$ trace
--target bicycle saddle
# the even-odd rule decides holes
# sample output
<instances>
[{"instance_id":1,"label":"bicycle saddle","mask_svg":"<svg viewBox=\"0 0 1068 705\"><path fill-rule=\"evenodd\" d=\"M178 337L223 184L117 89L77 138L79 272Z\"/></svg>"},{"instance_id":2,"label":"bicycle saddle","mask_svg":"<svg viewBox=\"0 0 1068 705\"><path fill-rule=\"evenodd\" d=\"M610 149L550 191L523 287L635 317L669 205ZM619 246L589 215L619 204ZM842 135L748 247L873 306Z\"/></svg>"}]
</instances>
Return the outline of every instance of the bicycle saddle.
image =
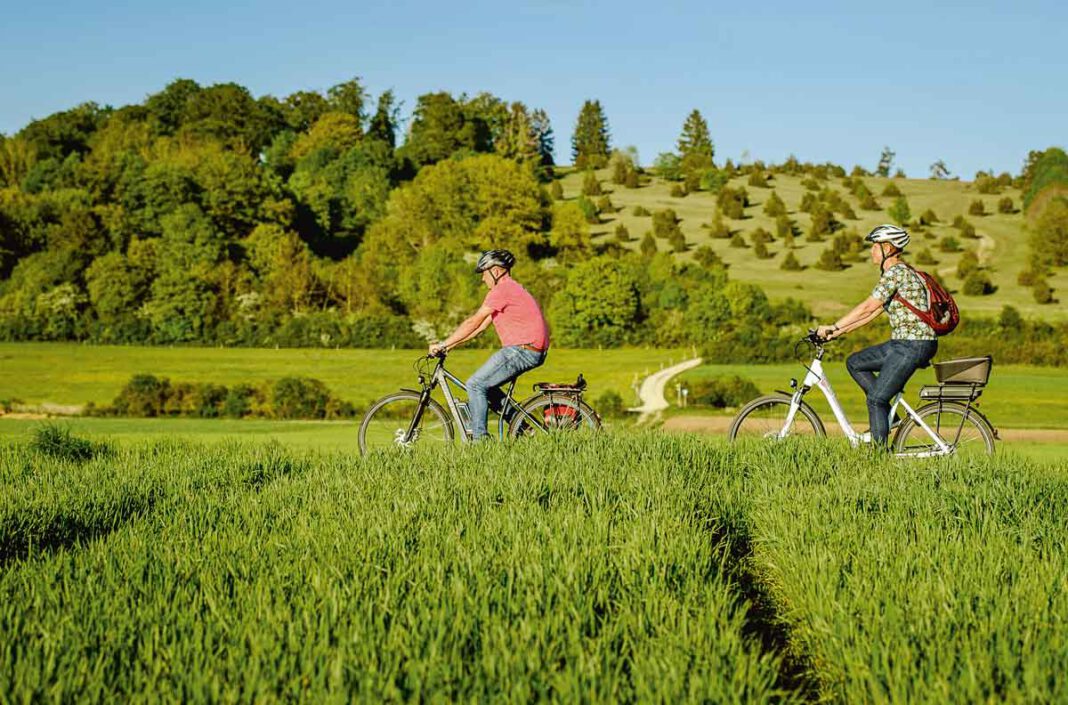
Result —
<instances>
[{"instance_id":1,"label":"bicycle saddle","mask_svg":"<svg viewBox=\"0 0 1068 705\"><path fill-rule=\"evenodd\" d=\"M587 382L580 373L575 383L562 383L540 382L534 384L533 387L535 391L553 391L582 392L587 388Z\"/></svg>"}]
</instances>

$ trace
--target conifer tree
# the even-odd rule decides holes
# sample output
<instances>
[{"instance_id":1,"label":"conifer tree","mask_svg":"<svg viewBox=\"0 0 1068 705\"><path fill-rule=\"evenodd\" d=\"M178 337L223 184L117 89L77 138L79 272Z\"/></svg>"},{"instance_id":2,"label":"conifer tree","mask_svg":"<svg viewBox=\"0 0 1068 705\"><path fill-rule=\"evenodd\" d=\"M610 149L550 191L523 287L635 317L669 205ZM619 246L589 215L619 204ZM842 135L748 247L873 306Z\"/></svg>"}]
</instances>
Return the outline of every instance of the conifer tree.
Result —
<instances>
[{"instance_id":1,"label":"conifer tree","mask_svg":"<svg viewBox=\"0 0 1068 705\"><path fill-rule=\"evenodd\" d=\"M372 117L368 129L367 138L382 141L392 148L396 146L397 108L394 104L395 99L392 90L386 90L379 98L376 112Z\"/></svg>"},{"instance_id":2,"label":"conifer tree","mask_svg":"<svg viewBox=\"0 0 1068 705\"><path fill-rule=\"evenodd\" d=\"M658 249L656 242L652 235L652 233L647 231L643 237L640 244L640 250L643 256L650 257L656 253Z\"/></svg>"},{"instance_id":3,"label":"conifer tree","mask_svg":"<svg viewBox=\"0 0 1068 705\"><path fill-rule=\"evenodd\" d=\"M714 147L710 137L708 125L699 111L695 109L687 117L677 142L678 151L681 158L681 170L686 177L692 174L697 175L704 171L713 167Z\"/></svg>"},{"instance_id":4,"label":"conifer tree","mask_svg":"<svg viewBox=\"0 0 1068 705\"><path fill-rule=\"evenodd\" d=\"M542 156L539 149L539 139L536 133L532 117L526 106L521 102L516 101L511 104L498 136L494 142L495 151L503 157L515 160L521 163L540 163Z\"/></svg>"},{"instance_id":5,"label":"conifer tree","mask_svg":"<svg viewBox=\"0 0 1068 705\"><path fill-rule=\"evenodd\" d=\"M543 109L536 109L531 114L531 122L537 145L541 166L551 168L554 164L554 154L555 140L549 117Z\"/></svg>"},{"instance_id":6,"label":"conifer tree","mask_svg":"<svg viewBox=\"0 0 1068 705\"><path fill-rule=\"evenodd\" d=\"M587 100L582 106L572 138L572 151L575 167L580 168L601 168L607 164L609 154L610 140L608 124L600 102L596 100Z\"/></svg>"},{"instance_id":7,"label":"conifer tree","mask_svg":"<svg viewBox=\"0 0 1068 705\"><path fill-rule=\"evenodd\" d=\"M793 252L788 250L784 259L780 266L781 269L787 271L800 271L801 267L800 263Z\"/></svg>"}]
</instances>

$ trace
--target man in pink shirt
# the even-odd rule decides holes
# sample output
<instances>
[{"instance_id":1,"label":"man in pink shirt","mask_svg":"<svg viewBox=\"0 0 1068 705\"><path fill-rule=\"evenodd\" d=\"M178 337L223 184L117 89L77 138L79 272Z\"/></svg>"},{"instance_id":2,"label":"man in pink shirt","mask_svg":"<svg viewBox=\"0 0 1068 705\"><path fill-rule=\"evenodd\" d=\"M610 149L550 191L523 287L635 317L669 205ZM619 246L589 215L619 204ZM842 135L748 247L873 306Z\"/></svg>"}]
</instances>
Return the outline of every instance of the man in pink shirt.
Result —
<instances>
[{"instance_id":1,"label":"man in pink shirt","mask_svg":"<svg viewBox=\"0 0 1068 705\"><path fill-rule=\"evenodd\" d=\"M509 275L516 258L508 250L489 250L481 255L475 268L489 291L477 312L462 322L445 341L431 345L429 351L432 355L447 351L477 336L493 323L502 344L502 349L493 354L481 368L474 373L466 383L473 438L477 441L487 436L487 417L490 406L500 413L504 396L499 386L544 363L549 346L549 330L538 303L523 287Z\"/></svg>"}]
</instances>

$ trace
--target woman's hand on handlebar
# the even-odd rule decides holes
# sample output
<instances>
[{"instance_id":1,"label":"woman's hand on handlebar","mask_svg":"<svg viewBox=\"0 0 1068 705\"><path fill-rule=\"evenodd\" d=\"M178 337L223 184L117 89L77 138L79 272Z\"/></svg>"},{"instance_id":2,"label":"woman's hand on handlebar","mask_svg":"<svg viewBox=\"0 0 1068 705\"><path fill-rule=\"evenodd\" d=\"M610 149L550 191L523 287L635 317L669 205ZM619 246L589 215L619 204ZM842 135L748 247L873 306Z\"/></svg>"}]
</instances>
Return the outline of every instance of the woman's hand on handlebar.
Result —
<instances>
[{"instance_id":1,"label":"woman's hand on handlebar","mask_svg":"<svg viewBox=\"0 0 1068 705\"><path fill-rule=\"evenodd\" d=\"M839 329L831 325L822 325L817 327L815 333L817 337L825 341L829 341L838 336Z\"/></svg>"}]
</instances>

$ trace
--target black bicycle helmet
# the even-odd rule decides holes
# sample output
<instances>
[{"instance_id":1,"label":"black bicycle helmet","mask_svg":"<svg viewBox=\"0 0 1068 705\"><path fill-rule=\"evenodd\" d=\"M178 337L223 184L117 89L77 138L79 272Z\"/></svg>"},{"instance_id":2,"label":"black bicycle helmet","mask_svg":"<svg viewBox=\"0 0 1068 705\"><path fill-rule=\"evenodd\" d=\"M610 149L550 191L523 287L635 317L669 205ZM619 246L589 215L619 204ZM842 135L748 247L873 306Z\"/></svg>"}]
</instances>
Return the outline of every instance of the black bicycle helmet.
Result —
<instances>
[{"instance_id":1,"label":"black bicycle helmet","mask_svg":"<svg viewBox=\"0 0 1068 705\"><path fill-rule=\"evenodd\" d=\"M476 265L475 273L481 273L493 267L498 266L510 271L515 264L516 258L510 251L501 249L495 249L484 252L479 258Z\"/></svg>"}]
</instances>

